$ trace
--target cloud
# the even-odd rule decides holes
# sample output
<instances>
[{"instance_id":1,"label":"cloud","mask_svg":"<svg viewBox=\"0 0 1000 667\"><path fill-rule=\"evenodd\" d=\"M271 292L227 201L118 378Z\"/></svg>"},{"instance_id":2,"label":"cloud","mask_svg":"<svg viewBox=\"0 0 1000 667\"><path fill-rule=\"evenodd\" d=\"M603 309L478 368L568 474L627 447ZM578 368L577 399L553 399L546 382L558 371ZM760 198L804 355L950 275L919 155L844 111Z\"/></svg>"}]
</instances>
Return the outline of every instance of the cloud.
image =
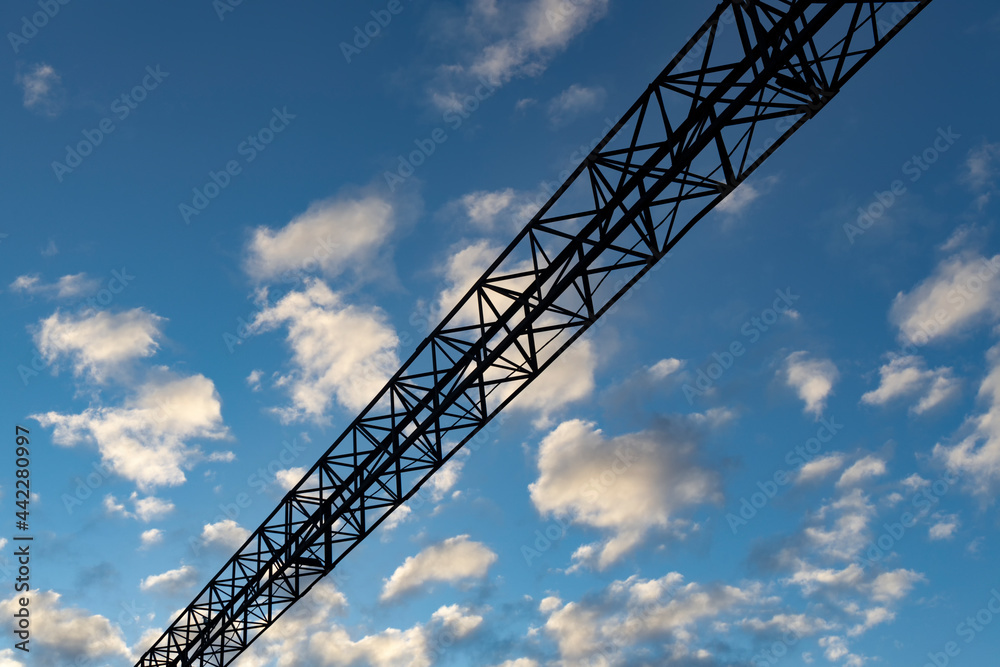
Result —
<instances>
[{"instance_id":1,"label":"cloud","mask_svg":"<svg viewBox=\"0 0 1000 667\"><path fill-rule=\"evenodd\" d=\"M592 341L585 339L578 339L522 391L507 408L511 410L533 411L539 415L534 424L536 428L546 428L551 426L551 416L567 405L585 400L592 394L595 387L594 375L597 363L597 355Z\"/></svg>"},{"instance_id":2,"label":"cloud","mask_svg":"<svg viewBox=\"0 0 1000 667\"><path fill-rule=\"evenodd\" d=\"M256 334L287 326L286 340L292 352L292 371L277 379L277 387L287 387L291 397L291 406L275 410L284 422L311 420L318 422L324 421L334 399L351 410L360 410L370 402L400 365L396 350L399 340L383 311L374 307L367 308L343 303L343 298L318 279L309 279L303 291L291 291L274 304L265 306L253 320L251 327Z\"/></svg>"},{"instance_id":3,"label":"cloud","mask_svg":"<svg viewBox=\"0 0 1000 667\"><path fill-rule=\"evenodd\" d=\"M696 639L694 626L757 605L763 600L758 585L750 585L743 588L723 585L683 584L683 577L676 573L671 573L658 580L647 580L634 576L626 580L615 581L598 594L591 594L579 602L565 602L553 595L542 600L538 609L547 617L543 629L556 643L564 665L596 664L632 664L628 659L636 646L648 640L670 640L663 650L675 660L699 652L689 645ZM596 656L606 656L605 649L611 647L618 662L591 663L590 659ZM647 653L640 662L652 664Z\"/></svg>"},{"instance_id":4,"label":"cloud","mask_svg":"<svg viewBox=\"0 0 1000 667\"><path fill-rule=\"evenodd\" d=\"M858 485L871 478L879 476L885 475L887 471L885 461L872 455L869 455L856 462L843 473L837 483L837 487L851 486Z\"/></svg>"},{"instance_id":5,"label":"cloud","mask_svg":"<svg viewBox=\"0 0 1000 667\"><path fill-rule=\"evenodd\" d=\"M947 257L935 268L934 273L907 293L899 292L893 302L889 316L891 322L898 328L900 341L920 345L953 337L977 325L996 321L1000 315L1000 279L996 278L1000 270L1000 254L988 259L972 252L965 252Z\"/></svg>"},{"instance_id":6,"label":"cloud","mask_svg":"<svg viewBox=\"0 0 1000 667\"><path fill-rule=\"evenodd\" d=\"M186 481L184 471L206 457L199 448L188 444L193 439L223 439L229 434L222 422L220 399L213 383L201 374L179 379L165 375L144 384L122 407L92 407L79 414L62 414L54 412L32 415L43 427L54 427L53 440L57 445L72 446L85 442L96 443L104 461L109 463L115 473L134 482L143 491L162 486L176 486ZM216 461L232 459L231 453L212 454Z\"/></svg>"},{"instance_id":7,"label":"cloud","mask_svg":"<svg viewBox=\"0 0 1000 667\"><path fill-rule=\"evenodd\" d=\"M500 191L476 191L462 196L458 201L460 209L469 222L481 229L488 230L493 228L498 217L512 205L518 196L513 189L508 188Z\"/></svg>"},{"instance_id":8,"label":"cloud","mask_svg":"<svg viewBox=\"0 0 1000 667\"><path fill-rule=\"evenodd\" d=\"M256 280L265 281L294 274L313 273L318 272L327 277L335 277L352 268L356 272L369 271L379 263L372 261L395 228L395 212L392 205L380 197L371 196L361 199L333 199L314 204L305 212L277 231L259 226L254 232L248 247L245 267L248 274Z\"/></svg>"},{"instance_id":9,"label":"cloud","mask_svg":"<svg viewBox=\"0 0 1000 667\"><path fill-rule=\"evenodd\" d=\"M68 299L80 297L96 292L100 285L98 279L90 278L84 273L61 276L55 283L43 283L39 274L29 274L21 275L10 284L11 291L41 296L52 299Z\"/></svg>"},{"instance_id":10,"label":"cloud","mask_svg":"<svg viewBox=\"0 0 1000 667\"><path fill-rule=\"evenodd\" d=\"M589 87L573 84L549 102L547 110L549 118L553 125L559 126L583 114L599 110L604 104L606 97L606 91L601 86Z\"/></svg>"},{"instance_id":11,"label":"cloud","mask_svg":"<svg viewBox=\"0 0 1000 667\"><path fill-rule=\"evenodd\" d=\"M903 598L912 590L916 583L926 582L926 577L922 574L912 570L899 569L883 573L877 576L871 585L871 592L873 600L880 602L886 602L895 601Z\"/></svg>"},{"instance_id":12,"label":"cloud","mask_svg":"<svg viewBox=\"0 0 1000 667\"><path fill-rule=\"evenodd\" d=\"M179 594L191 587L197 582L198 572L191 566L185 565L179 568L167 571L161 574L148 576L140 581L140 589L145 592L153 591L169 595Z\"/></svg>"},{"instance_id":13,"label":"cloud","mask_svg":"<svg viewBox=\"0 0 1000 667\"><path fill-rule=\"evenodd\" d=\"M34 341L42 356L48 363L53 364L64 358L70 360L77 376L86 376L97 382L103 382L111 375L116 373L129 361L152 356L158 349L158 341L164 319L140 308L115 314L105 311L88 310L77 314L65 314L58 311L38 324L34 333Z\"/></svg>"},{"instance_id":14,"label":"cloud","mask_svg":"<svg viewBox=\"0 0 1000 667\"><path fill-rule=\"evenodd\" d=\"M985 406L985 410L967 418L959 432L954 438L955 444L936 444L933 451L934 458L946 466L949 471L964 476L970 488L975 492L987 498L992 497L1000 484L1000 345L994 347L987 353L988 373L981 383L978 395L979 399Z\"/></svg>"},{"instance_id":15,"label":"cloud","mask_svg":"<svg viewBox=\"0 0 1000 667\"><path fill-rule=\"evenodd\" d=\"M461 639L475 632L483 624L483 617L472 613L468 608L456 604L448 606L443 606L433 613L432 620L438 622L453 634L455 638Z\"/></svg>"},{"instance_id":16,"label":"cloud","mask_svg":"<svg viewBox=\"0 0 1000 667\"><path fill-rule=\"evenodd\" d=\"M163 534L162 530L153 528L142 532L140 536L141 548L147 549L162 543L163 539Z\"/></svg>"},{"instance_id":17,"label":"cloud","mask_svg":"<svg viewBox=\"0 0 1000 667\"><path fill-rule=\"evenodd\" d=\"M453 583L468 579L480 579L486 576L489 568L497 559L497 555L482 543L470 541L468 535L460 535L426 548L415 556L409 557L399 566L385 583L380 599L386 601L418 588L428 583L441 582Z\"/></svg>"},{"instance_id":18,"label":"cloud","mask_svg":"<svg viewBox=\"0 0 1000 667\"><path fill-rule=\"evenodd\" d=\"M657 380L661 380L675 373L683 367L684 361L672 358L667 358L661 360L646 370L652 379Z\"/></svg>"},{"instance_id":19,"label":"cloud","mask_svg":"<svg viewBox=\"0 0 1000 667\"><path fill-rule=\"evenodd\" d=\"M889 363L879 368L880 384L878 388L863 395L862 402L871 405L883 405L898 399L921 394L917 403L911 407L911 411L917 414L922 414L953 397L959 391L959 383L954 377L951 368L943 367L933 370L928 370L921 356L900 356L890 354Z\"/></svg>"},{"instance_id":20,"label":"cloud","mask_svg":"<svg viewBox=\"0 0 1000 667\"><path fill-rule=\"evenodd\" d=\"M807 463L801 467L795 481L796 484L805 483L824 478L828 475L840 469L845 463L844 456L839 453L833 453L814 460Z\"/></svg>"},{"instance_id":21,"label":"cloud","mask_svg":"<svg viewBox=\"0 0 1000 667\"><path fill-rule=\"evenodd\" d=\"M231 519L226 519L216 523L204 525L201 536L202 542L205 546L219 546L229 551L234 551L241 547L249 536L250 532Z\"/></svg>"},{"instance_id":22,"label":"cloud","mask_svg":"<svg viewBox=\"0 0 1000 667\"><path fill-rule=\"evenodd\" d=\"M832 392L833 385L839 378L839 373L832 361L820 359L807 359L808 353L804 351L798 351L789 355L785 360L784 375L786 383L797 391L798 395L806 404L805 411L814 414L818 419L826 407L826 400Z\"/></svg>"},{"instance_id":23,"label":"cloud","mask_svg":"<svg viewBox=\"0 0 1000 667\"><path fill-rule=\"evenodd\" d=\"M969 151L962 180L970 190L978 194L976 202L980 210L988 204L997 187L996 183L997 175L1000 170L1000 143L991 143L984 141L979 146Z\"/></svg>"},{"instance_id":24,"label":"cloud","mask_svg":"<svg viewBox=\"0 0 1000 667\"><path fill-rule=\"evenodd\" d=\"M817 518L824 520L828 517L837 516L832 526L816 525L807 527L804 532L810 544L818 549L827 557L842 560L852 560L870 543L869 525L875 514L875 508L859 488L855 487L829 504L823 506L817 514Z\"/></svg>"},{"instance_id":25,"label":"cloud","mask_svg":"<svg viewBox=\"0 0 1000 667\"><path fill-rule=\"evenodd\" d=\"M723 213L733 218L739 217L749 209L750 205L762 196L768 194L779 181L778 177L772 176L753 182L745 182L741 184L716 206L715 210Z\"/></svg>"},{"instance_id":26,"label":"cloud","mask_svg":"<svg viewBox=\"0 0 1000 667\"><path fill-rule=\"evenodd\" d=\"M128 511L124 503L120 503L114 495L110 494L106 495L103 502L106 511L111 515L117 514L129 518L137 519L146 523L160 519L169 514L175 509L174 503L152 496L139 498L137 493L133 492L128 499L132 504L134 511Z\"/></svg>"},{"instance_id":27,"label":"cloud","mask_svg":"<svg viewBox=\"0 0 1000 667\"><path fill-rule=\"evenodd\" d=\"M933 515L934 523L929 530L929 538L932 540L949 540L953 538L960 525L958 514L945 514L938 512Z\"/></svg>"},{"instance_id":28,"label":"cloud","mask_svg":"<svg viewBox=\"0 0 1000 667\"><path fill-rule=\"evenodd\" d=\"M491 34L491 38L479 39L472 51L479 54L472 60L439 68L438 81L431 88L431 99L443 112L453 108L460 97L458 90L463 90L479 77L494 86L502 85L517 77L536 76L544 72L551 58L566 48L570 41L605 15L609 0L530 0L518 4L506 4L515 15L500 15L500 5L484 12L484 3L473 3L468 18L471 27L465 33L474 35Z\"/></svg>"},{"instance_id":29,"label":"cloud","mask_svg":"<svg viewBox=\"0 0 1000 667\"><path fill-rule=\"evenodd\" d=\"M50 64L40 63L29 68L27 72L18 74L16 80L23 90L23 102L24 108L40 113L45 116L54 117L60 112L62 104L62 96L60 87L61 77Z\"/></svg>"},{"instance_id":30,"label":"cloud","mask_svg":"<svg viewBox=\"0 0 1000 667\"><path fill-rule=\"evenodd\" d=\"M529 487L532 502L541 514L568 518L576 523L611 533L601 544L583 546L573 557L579 563L605 569L630 551L654 528L667 529L683 534L689 523L675 516L693 505L721 501L720 481L717 474L694 463L695 446L690 438L662 430L647 431L608 438L591 422L572 420L561 424L544 438L539 447L538 461L539 477Z\"/></svg>"},{"instance_id":31,"label":"cloud","mask_svg":"<svg viewBox=\"0 0 1000 667\"><path fill-rule=\"evenodd\" d=\"M285 490L290 490L300 481L304 478L307 471L305 467L293 467L288 469L280 470L275 473L275 479L281 488Z\"/></svg>"},{"instance_id":32,"label":"cloud","mask_svg":"<svg viewBox=\"0 0 1000 667\"><path fill-rule=\"evenodd\" d=\"M81 658L102 663L107 660L118 661L128 660L131 656L120 629L103 616L89 614L84 609L64 606L60 594L50 590L36 590L31 595L30 611L33 630L31 637L31 667L63 667L74 663ZM20 607L17 595L0 602L0 608L5 618L11 618ZM5 655L0 654L0 665L4 665ZM16 665L21 663L11 661L6 664Z\"/></svg>"}]
</instances>

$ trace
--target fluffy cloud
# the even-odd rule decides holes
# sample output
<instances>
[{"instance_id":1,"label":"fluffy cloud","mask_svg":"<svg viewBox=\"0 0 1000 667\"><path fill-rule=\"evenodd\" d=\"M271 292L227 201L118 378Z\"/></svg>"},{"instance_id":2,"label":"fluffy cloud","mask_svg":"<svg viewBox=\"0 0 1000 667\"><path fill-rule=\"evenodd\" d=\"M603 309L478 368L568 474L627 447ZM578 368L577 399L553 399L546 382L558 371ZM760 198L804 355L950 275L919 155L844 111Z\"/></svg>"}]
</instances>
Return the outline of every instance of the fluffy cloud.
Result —
<instances>
[{"instance_id":1,"label":"fluffy cloud","mask_svg":"<svg viewBox=\"0 0 1000 667\"><path fill-rule=\"evenodd\" d=\"M967 157L963 179L965 183L972 191L978 195L976 202L980 209L984 208L989 202L996 189L996 182L1000 160L1000 143L989 143L984 141L981 145L970 151Z\"/></svg>"},{"instance_id":2,"label":"fluffy cloud","mask_svg":"<svg viewBox=\"0 0 1000 667\"><path fill-rule=\"evenodd\" d=\"M470 81L481 78L495 86L502 85L515 77L536 76L544 72L551 58L566 48L570 41L605 15L609 0L527 0L526 2L505 4L502 11L497 3L471 2L466 34L479 35L486 34L497 35L492 39L480 41L475 50L479 55L473 61L440 67L438 80L431 90L431 99L443 111L454 110L464 96L456 91L466 87Z\"/></svg>"},{"instance_id":3,"label":"fluffy cloud","mask_svg":"<svg viewBox=\"0 0 1000 667\"><path fill-rule=\"evenodd\" d=\"M188 444L191 439L222 439L228 435L222 423L221 404L213 383L200 374L186 378L163 377L145 384L121 407L91 407L80 414L68 415L51 412L31 416L44 427L54 426L53 440L57 444L70 447L84 442L95 442L105 462L109 463L114 472L135 482L142 491L161 486L176 486L186 481L184 470L206 457L199 449ZM232 455L224 453L209 458L228 460Z\"/></svg>"},{"instance_id":4,"label":"fluffy cloud","mask_svg":"<svg viewBox=\"0 0 1000 667\"><path fill-rule=\"evenodd\" d=\"M795 480L795 484L809 482L823 478L832 473L842 468L845 462L843 454L838 453L833 453L809 462L802 466Z\"/></svg>"},{"instance_id":5,"label":"fluffy cloud","mask_svg":"<svg viewBox=\"0 0 1000 667\"><path fill-rule=\"evenodd\" d=\"M612 534L601 544L582 547L573 557L580 563L606 568L636 546L651 529L658 528L682 532L689 524L675 515L692 506L722 500L718 474L694 464L694 443L688 438L663 431L646 431L608 439L593 423L574 420L562 423L540 443L538 459L539 478L529 486L532 500L537 510L544 515L566 517L578 524L600 529Z\"/></svg>"},{"instance_id":6,"label":"fluffy cloud","mask_svg":"<svg viewBox=\"0 0 1000 667\"><path fill-rule=\"evenodd\" d=\"M593 393L595 386L594 375L597 363L597 356L592 342L587 339L579 339L556 359L550 366L535 379L513 400L508 409L536 412L539 416L534 423L537 428L545 428L551 425L551 416L567 405L584 400Z\"/></svg>"},{"instance_id":7,"label":"fluffy cloud","mask_svg":"<svg viewBox=\"0 0 1000 667\"><path fill-rule=\"evenodd\" d=\"M140 536L141 548L146 549L159 544L163 542L163 532L159 529L148 529L150 530L143 531Z\"/></svg>"},{"instance_id":8,"label":"fluffy cloud","mask_svg":"<svg viewBox=\"0 0 1000 667\"><path fill-rule=\"evenodd\" d=\"M334 399L351 410L359 410L368 404L400 365L396 351L398 338L382 310L345 304L341 297L320 280L310 279L303 291L291 291L275 304L264 307L255 317L251 327L257 334L286 325L288 331L286 340L292 351L292 371L278 379L277 385L288 388L292 402L291 406L277 410L285 422L309 419L322 422Z\"/></svg>"},{"instance_id":9,"label":"fluffy cloud","mask_svg":"<svg viewBox=\"0 0 1000 667\"><path fill-rule=\"evenodd\" d=\"M566 665L589 664L610 665L620 662L592 662L593 658L604 659L610 647L616 659L627 658L633 646L643 641L653 639L670 641L666 649L671 657L678 658L699 653L690 646L696 639L695 630L697 625L743 609L754 607L762 601L759 586L753 585L742 588L722 585L684 584L680 574L671 573L659 580L646 580L636 577L614 582L599 594L578 602L564 602L556 596L546 597L539 605L540 611L547 616L543 631L557 643L561 657Z\"/></svg>"},{"instance_id":10,"label":"fluffy cloud","mask_svg":"<svg viewBox=\"0 0 1000 667\"><path fill-rule=\"evenodd\" d=\"M878 388L863 395L862 402L871 405L884 405L899 398L919 396L917 403L911 407L911 411L917 414L922 414L953 397L959 391L959 382L954 378L952 368L942 367L932 370L927 369L923 359L918 356L906 356L890 355L890 362L879 368L880 384Z\"/></svg>"},{"instance_id":11,"label":"fluffy cloud","mask_svg":"<svg viewBox=\"0 0 1000 667\"><path fill-rule=\"evenodd\" d=\"M1000 254L988 259L973 252L963 252L948 257L937 266L933 274L907 293L900 292L895 298L890 311L890 320L899 330L899 337L902 342L919 345L955 336L981 323L996 321L1000 314Z\"/></svg>"},{"instance_id":12,"label":"fluffy cloud","mask_svg":"<svg viewBox=\"0 0 1000 667\"><path fill-rule=\"evenodd\" d=\"M460 535L426 548L414 556L407 558L386 581L380 598L384 601L388 600L432 582L444 582L453 583L468 579L477 579L485 577L489 568L497 559L497 555L484 544L469 540L469 535Z\"/></svg>"},{"instance_id":13,"label":"fluffy cloud","mask_svg":"<svg viewBox=\"0 0 1000 667\"><path fill-rule=\"evenodd\" d=\"M277 231L262 226L256 229L249 244L245 266L250 276L260 281L271 280L283 275L317 271L328 277L338 276L349 268L370 267L373 259L395 226L393 206L384 200L374 196L361 199L335 199L314 204L305 212Z\"/></svg>"},{"instance_id":14,"label":"fluffy cloud","mask_svg":"<svg viewBox=\"0 0 1000 667\"><path fill-rule=\"evenodd\" d=\"M201 536L202 542L205 546L219 546L228 551L234 551L241 547L250 534L250 532L231 519L226 519L216 523L204 525Z\"/></svg>"},{"instance_id":15,"label":"fluffy cloud","mask_svg":"<svg viewBox=\"0 0 1000 667\"><path fill-rule=\"evenodd\" d=\"M811 544L822 552L826 557L843 560L853 560L869 543L871 538L869 525L875 514L875 507L869 501L868 497L855 487L829 504L823 506L817 514L817 518L824 521L830 517L836 517L832 526L818 525L805 528L805 534ZM862 469L867 469L867 464Z\"/></svg>"},{"instance_id":16,"label":"fluffy cloud","mask_svg":"<svg viewBox=\"0 0 1000 667\"><path fill-rule=\"evenodd\" d=\"M978 395L985 408L983 412L969 417L954 439L955 444L936 444L933 451L934 457L952 472L964 476L971 489L985 497L991 496L1000 483L1000 345L992 348L987 355L989 371L981 383Z\"/></svg>"},{"instance_id":17,"label":"fluffy cloud","mask_svg":"<svg viewBox=\"0 0 1000 667\"><path fill-rule=\"evenodd\" d=\"M54 68L48 64L40 63L19 74L16 80L23 90L23 104L26 109L36 111L50 117L58 115L61 105L61 78Z\"/></svg>"},{"instance_id":18,"label":"fluffy cloud","mask_svg":"<svg viewBox=\"0 0 1000 667\"><path fill-rule=\"evenodd\" d=\"M40 322L34 333L34 340L44 359L53 365L63 358L70 360L77 375L85 375L96 381L101 382L127 362L151 356L157 351L163 319L140 308L115 314L105 311L88 310L78 314L69 314L57 312Z\"/></svg>"},{"instance_id":19,"label":"fluffy cloud","mask_svg":"<svg viewBox=\"0 0 1000 667\"><path fill-rule=\"evenodd\" d=\"M869 479L886 474L887 470L885 461L872 455L868 455L852 464L841 476L837 483L837 487L851 486L858 485Z\"/></svg>"},{"instance_id":20,"label":"fluffy cloud","mask_svg":"<svg viewBox=\"0 0 1000 667\"><path fill-rule=\"evenodd\" d=\"M819 417L825 408L827 397L832 393L833 385L839 378L839 373L832 361L820 359L808 359L808 354L804 351L798 351L789 355L786 359L783 371L786 383L797 391L798 396L806 403L805 410Z\"/></svg>"},{"instance_id":21,"label":"fluffy cloud","mask_svg":"<svg viewBox=\"0 0 1000 667\"><path fill-rule=\"evenodd\" d=\"M438 622L458 639L464 638L477 630L483 622L482 616L471 613L468 608L453 603L453 605L440 607L432 616L432 620Z\"/></svg>"},{"instance_id":22,"label":"fluffy cloud","mask_svg":"<svg viewBox=\"0 0 1000 667\"><path fill-rule=\"evenodd\" d=\"M52 591L34 591L31 597L31 615L33 631L31 637L31 666L36 667L63 667L84 658L89 661L128 660L131 656L120 629L102 615L91 615L81 608L63 606L60 594ZM19 608L18 595L0 602L0 607L5 618L11 618ZM0 654L0 665L19 665L7 655Z\"/></svg>"},{"instance_id":23,"label":"fluffy cloud","mask_svg":"<svg viewBox=\"0 0 1000 667\"><path fill-rule=\"evenodd\" d=\"M465 218L474 225L483 229L492 229L499 215L508 209L516 199L517 195L513 189L508 188L500 191L477 191L465 195L458 200L458 204Z\"/></svg>"},{"instance_id":24,"label":"fluffy cloud","mask_svg":"<svg viewBox=\"0 0 1000 667\"><path fill-rule=\"evenodd\" d=\"M170 595L180 593L188 589L196 583L198 575L197 571L191 565L185 565L179 568L167 571L161 574L151 575L143 579L140 583L140 590L145 591L155 591Z\"/></svg>"},{"instance_id":25,"label":"fluffy cloud","mask_svg":"<svg viewBox=\"0 0 1000 667\"><path fill-rule=\"evenodd\" d=\"M55 283L44 283L38 274L27 274L19 276L10 286L11 291L21 292L32 295L39 295L47 298L60 299L66 299L79 297L96 292L99 287L99 282L83 273L61 276Z\"/></svg>"},{"instance_id":26,"label":"fluffy cloud","mask_svg":"<svg viewBox=\"0 0 1000 667\"><path fill-rule=\"evenodd\" d=\"M606 92L601 86L591 87L586 87L578 84L574 84L551 100L548 106L548 113L550 121L555 125L561 125L584 113L598 110L603 106L606 96Z\"/></svg>"}]
</instances>

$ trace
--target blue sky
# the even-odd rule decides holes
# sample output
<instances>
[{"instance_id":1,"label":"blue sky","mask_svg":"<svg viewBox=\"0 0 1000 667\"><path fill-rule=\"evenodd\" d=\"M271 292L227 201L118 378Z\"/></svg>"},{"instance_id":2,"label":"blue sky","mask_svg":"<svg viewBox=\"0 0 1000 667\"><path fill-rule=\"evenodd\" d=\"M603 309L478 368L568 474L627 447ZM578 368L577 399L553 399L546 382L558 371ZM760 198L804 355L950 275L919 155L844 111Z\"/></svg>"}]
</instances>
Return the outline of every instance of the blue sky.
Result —
<instances>
[{"instance_id":1,"label":"blue sky","mask_svg":"<svg viewBox=\"0 0 1000 667\"><path fill-rule=\"evenodd\" d=\"M27 427L31 442L31 654L19 652L8 620L0 665L131 665L344 427L544 199L709 15L715 4L611 0L404 0L369 4L181 2L150 4L15 1L2 7L9 94L2 98L1 351L4 428ZM539 379L531 399L513 407L236 664L249 666L539 666L986 664L1000 638L996 491L1000 485L1000 249L996 221L1000 141L995 125L1000 12L984 0L934 2L831 103L695 230L608 316ZM0 489L11 527L3 532L3 614L14 614L14 453ZM52 17L26 28L47 3ZM538 20L561 8L561 22Z\"/></svg>"}]
</instances>

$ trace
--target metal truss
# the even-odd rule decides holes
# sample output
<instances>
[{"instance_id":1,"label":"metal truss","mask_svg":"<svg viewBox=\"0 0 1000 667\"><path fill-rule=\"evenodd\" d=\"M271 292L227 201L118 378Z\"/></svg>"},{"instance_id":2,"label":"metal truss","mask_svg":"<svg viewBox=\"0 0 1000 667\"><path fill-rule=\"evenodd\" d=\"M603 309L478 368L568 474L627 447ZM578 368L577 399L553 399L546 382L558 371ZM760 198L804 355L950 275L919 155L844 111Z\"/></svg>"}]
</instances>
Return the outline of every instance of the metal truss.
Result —
<instances>
[{"instance_id":1,"label":"metal truss","mask_svg":"<svg viewBox=\"0 0 1000 667\"><path fill-rule=\"evenodd\" d=\"M510 244L363 411L139 661L137 667L228 665L381 523L600 317L698 222L741 183L797 129L820 111L891 38L930 3L815 0L725 0L608 134Z\"/></svg>"}]
</instances>

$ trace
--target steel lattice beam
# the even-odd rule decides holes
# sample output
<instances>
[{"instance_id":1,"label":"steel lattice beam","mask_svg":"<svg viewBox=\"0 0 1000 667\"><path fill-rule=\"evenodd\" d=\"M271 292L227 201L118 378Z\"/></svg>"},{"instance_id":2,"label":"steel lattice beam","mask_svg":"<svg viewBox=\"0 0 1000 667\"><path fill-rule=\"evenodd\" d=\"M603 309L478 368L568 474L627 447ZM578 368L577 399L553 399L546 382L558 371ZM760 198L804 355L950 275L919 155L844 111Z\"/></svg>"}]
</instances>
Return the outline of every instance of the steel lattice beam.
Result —
<instances>
[{"instance_id":1,"label":"steel lattice beam","mask_svg":"<svg viewBox=\"0 0 1000 667\"><path fill-rule=\"evenodd\" d=\"M506 249L339 438L137 663L137 667L222 666L229 664L397 508L609 308L693 227L806 121L815 115L892 37L930 3L833 0L726 0Z\"/></svg>"}]
</instances>

